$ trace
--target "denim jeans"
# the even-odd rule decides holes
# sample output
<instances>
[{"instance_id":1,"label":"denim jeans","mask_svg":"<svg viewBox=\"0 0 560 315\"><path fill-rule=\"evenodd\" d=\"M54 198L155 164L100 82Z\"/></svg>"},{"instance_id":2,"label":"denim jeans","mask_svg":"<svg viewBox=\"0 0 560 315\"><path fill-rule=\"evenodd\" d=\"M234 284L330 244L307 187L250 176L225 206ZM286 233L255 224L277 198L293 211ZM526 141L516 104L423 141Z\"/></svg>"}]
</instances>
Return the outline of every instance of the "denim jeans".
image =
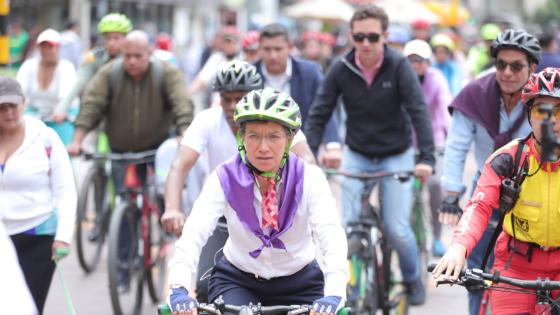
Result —
<instances>
[{"instance_id":1,"label":"denim jeans","mask_svg":"<svg viewBox=\"0 0 560 315\"><path fill-rule=\"evenodd\" d=\"M393 178L385 178L380 181L381 202L382 206L381 213L384 231L390 245L398 252L401 270L404 282L410 283L418 279L420 275L417 243L410 222L412 195L412 179L403 183ZM412 171L414 167L414 153L412 148L400 154L384 158L369 158L346 147L343 152L342 169L349 172L373 172L386 171L391 172ZM342 215L344 226L350 221L358 219L361 203L361 195L364 185L360 180L345 178L342 183L343 188L342 201Z\"/></svg>"}]
</instances>

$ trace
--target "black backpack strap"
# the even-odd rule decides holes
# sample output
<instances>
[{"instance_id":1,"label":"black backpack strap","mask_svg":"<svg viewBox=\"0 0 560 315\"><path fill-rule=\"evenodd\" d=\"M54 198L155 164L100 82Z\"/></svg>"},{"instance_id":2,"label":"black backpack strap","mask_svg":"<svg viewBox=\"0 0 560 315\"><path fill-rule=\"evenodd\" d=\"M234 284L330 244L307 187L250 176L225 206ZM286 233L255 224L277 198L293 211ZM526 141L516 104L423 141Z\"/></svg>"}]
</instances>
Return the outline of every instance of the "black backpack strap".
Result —
<instances>
[{"instance_id":1,"label":"black backpack strap","mask_svg":"<svg viewBox=\"0 0 560 315\"><path fill-rule=\"evenodd\" d=\"M164 66L163 61L152 56L150 59L151 66L153 67L151 71L154 77L153 80L164 102L166 102L166 94L164 90L165 79L164 76ZM119 57L112 63L110 77L110 81L108 93L108 100L110 104L114 96L120 87L120 82L119 77L123 70L123 58Z\"/></svg>"},{"instance_id":2,"label":"black backpack strap","mask_svg":"<svg viewBox=\"0 0 560 315\"><path fill-rule=\"evenodd\" d=\"M108 95L108 103L110 104L114 96L118 90L120 84L118 79L123 69L123 58L119 57L112 63L111 68Z\"/></svg>"},{"instance_id":3,"label":"black backpack strap","mask_svg":"<svg viewBox=\"0 0 560 315\"><path fill-rule=\"evenodd\" d=\"M498 237L502 230L503 221L506 215L514 206L517 200L519 189L525 177L524 170L527 166L527 160L523 161L523 165L521 165L521 158L527 141L531 135L519 141L515 156L514 164L511 177L503 180L501 184L500 195L499 219L496 228L495 228L490 241L487 247L480 269L484 271L489 258L493 250ZM507 186L504 188L510 189L517 192L516 196L506 203L502 202L504 185Z\"/></svg>"}]
</instances>

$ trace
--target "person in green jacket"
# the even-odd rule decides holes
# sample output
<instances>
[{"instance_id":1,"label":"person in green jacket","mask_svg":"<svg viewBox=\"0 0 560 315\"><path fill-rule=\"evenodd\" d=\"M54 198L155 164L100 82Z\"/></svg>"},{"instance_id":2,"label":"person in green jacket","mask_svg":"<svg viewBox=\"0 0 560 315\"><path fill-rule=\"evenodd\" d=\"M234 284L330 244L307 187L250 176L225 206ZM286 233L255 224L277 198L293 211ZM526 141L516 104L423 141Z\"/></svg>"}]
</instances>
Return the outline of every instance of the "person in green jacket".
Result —
<instances>
[{"instance_id":1,"label":"person in green jacket","mask_svg":"<svg viewBox=\"0 0 560 315\"><path fill-rule=\"evenodd\" d=\"M187 128L193 117L192 104L186 93L185 84L181 72L166 62L151 57L152 48L149 42L147 33L136 30L126 35L124 43L124 58L115 60L103 66L93 78L83 96L81 109L75 122L76 130L72 143L67 147L70 153L76 155L80 152L81 143L87 132L93 130L101 120L105 120L105 128L112 150L116 152L138 152L157 148L169 135L169 131L173 125L179 135ZM164 72L158 76L158 69Z\"/></svg>"},{"instance_id":2,"label":"person in green jacket","mask_svg":"<svg viewBox=\"0 0 560 315\"><path fill-rule=\"evenodd\" d=\"M479 73L491 66L490 48L493 41L501 33L501 29L498 25L491 23L487 23L482 25L480 31L480 35L483 41L469 49L467 56L467 63L472 76L472 77L476 77Z\"/></svg>"},{"instance_id":3,"label":"person in green jacket","mask_svg":"<svg viewBox=\"0 0 560 315\"><path fill-rule=\"evenodd\" d=\"M71 155L79 155L82 142L88 132L96 128L102 120L106 121L104 128L108 138L112 152L118 153L154 150L170 136L170 130L174 128L180 136L193 120L193 105L186 93L186 86L181 72L166 62L151 56L153 49L145 32L135 29L124 38L123 57L104 65L89 84L82 99L82 105L75 123L76 128L72 142L66 148ZM117 192L122 191L127 163L123 161L112 161L111 174ZM118 272L119 291L126 292L130 287L130 275L126 269ZM148 168L147 164L137 164L138 173L143 181ZM130 248L130 244L121 244L119 254L125 256Z\"/></svg>"},{"instance_id":4,"label":"person in green jacket","mask_svg":"<svg viewBox=\"0 0 560 315\"><path fill-rule=\"evenodd\" d=\"M22 26L21 21L17 20L10 25L9 42L9 50L10 64L12 68L17 69L20 67L23 62L23 52L27 43L29 39L29 34L24 30Z\"/></svg>"},{"instance_id":5,"label":"person in green jacket","mask_svg":"<svg viewBox=\"0 0 560 315\"><path fill-rule=\"evenodd\" d=\"M101 67L115 58L121 55L124 39L127 33L129 33L134 27L126 15L118 13L109 13L102 18L98 24L98 32L102 34L104 46L92 49L84 55L84 60L78 71L76 82L68 95L61 100L57 108L67 111L74 99L80 95L86 86Z\"/></svg>"}]
</instances>

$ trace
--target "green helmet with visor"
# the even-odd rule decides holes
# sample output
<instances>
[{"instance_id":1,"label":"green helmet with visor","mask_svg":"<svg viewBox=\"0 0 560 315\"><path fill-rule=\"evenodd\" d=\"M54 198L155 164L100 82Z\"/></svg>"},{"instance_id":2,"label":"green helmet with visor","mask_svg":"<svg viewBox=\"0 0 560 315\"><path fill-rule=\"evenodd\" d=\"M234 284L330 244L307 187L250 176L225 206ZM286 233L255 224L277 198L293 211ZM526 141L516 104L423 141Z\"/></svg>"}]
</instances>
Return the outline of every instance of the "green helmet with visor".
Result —
<instances>
[{"instance_id":1,"label":"green helmet with visor","mask_svg":"<svg viewBox=\"0 0 560 315\"><path fill-rule=\"evenodd\" d=\"M300 110L298 104L288 95L270 88L263 88L265 89L253 90L246 95L237 103L234 115L234 121L242 128L243 123L251 121L270 121L278 123L287 128L291 134L295 134L301 127L302 122ZM253 171L262 176L269 177L279 177L279 174L275 173L262 172L255 168L246 158L246 153L243 141L239 132L237 138L239 152L242 159ZM280 164L280 170L282 169L287 159L289 150L291 143L287 146Z\"/></svg>"}]
</instances>

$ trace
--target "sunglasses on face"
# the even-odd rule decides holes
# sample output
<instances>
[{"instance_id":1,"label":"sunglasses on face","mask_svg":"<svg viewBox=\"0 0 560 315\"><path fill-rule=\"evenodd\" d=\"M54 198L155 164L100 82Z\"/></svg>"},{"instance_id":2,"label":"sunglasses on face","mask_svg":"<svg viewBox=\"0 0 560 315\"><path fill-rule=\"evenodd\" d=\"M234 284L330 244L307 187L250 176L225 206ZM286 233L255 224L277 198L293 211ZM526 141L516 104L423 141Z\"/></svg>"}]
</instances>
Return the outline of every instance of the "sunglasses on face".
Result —
<instances>
[{"instance_id":1,"label":"sunglasses on face","mask_svg":"<svg viewBox=\"0 0 560 315\"><path fill-rule=\"evenodd\" d=\"M531 117L533 117L539 120L543 120L547 118L548 118L548 113L545 111L540 109L540 106L545 104L535 104L531 109ZM560 105L556 105L558 106L553 107L552 114L556 119L560 121Z\"/></svg>"},{"instance_id":2,"label":"sunglasses on face","mask_svg":"<svg viewBox=\"0 0 560 315\"><path fill-rule=\"evenodd\" d=\"M354 33L352 36L354 41L360 43L362 43L367 37L367 39L370 43L374 43L378 42L381 36L380 34L376 33L371 33L365 34L367 33L358 32L360 33Z\"/></svg>"},{"instance_id":3,"label":"sunglasses on face","mask_svg":"<svg viewBox=\"0 0 560 315\"><path fill-rule=\"evenodd\" d=\"M511 71L514 73L519 73L524 67L528 67L529 66L518 61L511 63L509 63L503 60L499 59L495 61L495 66L498 71L505 71L505 69L509 66Z\"/></svg>"},{"instance_id":4,"label":"sunglasses on face","mask_svg":"<svg viewBox=\"0 0 560 315\"><path fill-rule=\"evenodd\" d=\"M423 58L419 56L415 55L410 55L409 57L408 55L408 60L412 63L421 63L425 61L426 59Z\"/></svg>"}]
</instances>

